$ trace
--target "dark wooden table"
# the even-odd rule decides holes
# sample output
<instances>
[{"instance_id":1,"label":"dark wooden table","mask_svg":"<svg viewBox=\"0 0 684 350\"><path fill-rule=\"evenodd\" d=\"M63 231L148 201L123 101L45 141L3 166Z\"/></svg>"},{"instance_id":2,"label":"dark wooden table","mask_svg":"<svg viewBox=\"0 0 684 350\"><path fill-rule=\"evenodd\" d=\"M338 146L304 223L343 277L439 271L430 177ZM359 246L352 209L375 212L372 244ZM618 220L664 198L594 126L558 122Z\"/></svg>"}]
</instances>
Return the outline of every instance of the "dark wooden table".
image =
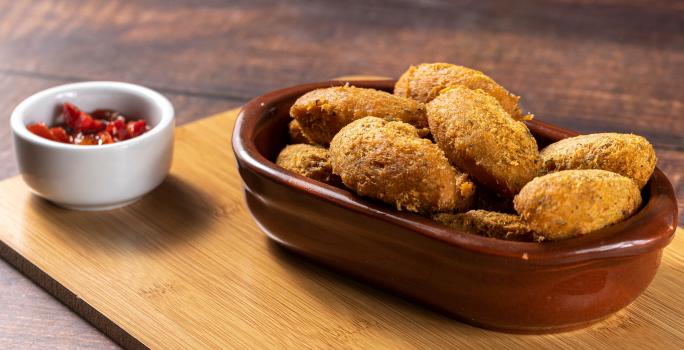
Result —
<instances>
[{"instance_id":1,"label":"dark wooden table","mask_svg":"<svg viewBox=\"0 0 684 350\"><path fill-rule=\"evenodd\" d=\"M660 167L667 173L677 192L681 211L684 201L684 5L682 1L588 0L456 2L435 0L377 1L190 1L172 0L136 1L1 1L0 6L0 141L0 179L18 174L10 144L8 118L13 107L28 95L53 85L84 80L119 80L142 84L158 90L172 99L180 124L237 106L266 91L288 85L352 74L397 76L411 64L438 60L479 68L522 97L524 105L540 119L585 132L609 131L634 132L645 136L656 146ZM117 348L114 343L0 260L0 343L2 348Z\"/></svg>"}]
</instances>

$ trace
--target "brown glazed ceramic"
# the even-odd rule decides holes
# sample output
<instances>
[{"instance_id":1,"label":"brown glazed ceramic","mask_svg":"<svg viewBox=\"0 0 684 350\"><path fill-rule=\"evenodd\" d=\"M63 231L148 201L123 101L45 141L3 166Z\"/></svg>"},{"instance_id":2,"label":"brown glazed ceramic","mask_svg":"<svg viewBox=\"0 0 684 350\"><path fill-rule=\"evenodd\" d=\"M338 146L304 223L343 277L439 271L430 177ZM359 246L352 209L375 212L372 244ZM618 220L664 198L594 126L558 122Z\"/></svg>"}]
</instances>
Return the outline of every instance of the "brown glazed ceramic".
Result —
<instances>
[{"instance_id":1,"label":"brown glazed ceramic","mask_svg":"<svg viewBox=\"0 0 684 350\"><path fill-rule=\"evenodd\" d=\"M299 253L385 289L436 308L473 325L510 332L535 333L552 332L578 328L602 319L627 305L643 292L652 280L660 262L663 248L672 240L677 224L677 205L671 184L658 168L643 191L645 205L637 214L625 221L580 238L542 244L496 240L448 228L418 215L397 211L390 207L358 196L346 190L323 184L287 171L275 165L273 160L286 143L290 107L297 97L313 89L345 84L339 80L291 87L273 92L254 99L243 108L235 126L232 143L245 189L247 203L255 220L271 239ZM527 123L541 146L577 133L535 120ZM394 81L353 81L352 85L391 91Z\"/></svg>"}]
</instances>

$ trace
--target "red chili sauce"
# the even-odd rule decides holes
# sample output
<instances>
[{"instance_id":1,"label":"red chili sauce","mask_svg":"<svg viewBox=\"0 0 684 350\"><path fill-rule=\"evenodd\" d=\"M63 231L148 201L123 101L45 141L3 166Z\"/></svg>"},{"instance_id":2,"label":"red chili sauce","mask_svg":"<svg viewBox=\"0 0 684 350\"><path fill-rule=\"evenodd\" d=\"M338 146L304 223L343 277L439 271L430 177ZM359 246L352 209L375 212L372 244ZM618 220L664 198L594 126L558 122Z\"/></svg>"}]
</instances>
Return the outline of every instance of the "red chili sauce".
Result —
<instances>
[{"instance_id":1,"label":"red chili sauce","mask_svg":"<svg viewBox=\"0 0 684 350\"><path fill-rule=\"evenodd\" d=\"M52 127L48 127L45 123L34 123L27 126L28 130L37 135L50 140L65 143L81 145L99 145L119 142L140 136L149 130L144 119L128 118L113 110L105 109L98 109L90 113L84 112L71 103L64 103L60 118L62 122Z\"/></svg>"}]
</instances>

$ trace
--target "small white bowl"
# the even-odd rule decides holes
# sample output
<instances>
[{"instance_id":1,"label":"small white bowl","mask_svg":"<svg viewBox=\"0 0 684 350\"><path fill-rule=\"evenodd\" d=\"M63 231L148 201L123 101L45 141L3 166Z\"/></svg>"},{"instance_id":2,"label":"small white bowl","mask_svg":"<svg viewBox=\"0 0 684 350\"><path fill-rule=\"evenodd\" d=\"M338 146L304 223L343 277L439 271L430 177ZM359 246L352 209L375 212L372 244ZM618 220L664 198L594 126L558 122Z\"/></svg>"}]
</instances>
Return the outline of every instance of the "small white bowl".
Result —
<instances>
[{"instance_id":1,"label":"small white bowl","mask_svg":"<svg viewBox=\"0 0 684 350\"><path fill-rule=\"evenodd\" d=\"M168 99L153 90L137 85L118 82L95 81L62 85L36 93L19 104L12 113L10 121L16 158L24 181L38 195L66 208L91 211L112 209L132 203L158 186L168 174L171 165L173 149L174 110ZM51 125L59 114L64 102L70 102L86 112L101 108L113 109L128 117L145 119L150 128L145 134L122 142L96 146L71 145L48 140L31 133L25 126L32 123L41 122Z\"/></svg>"}]
</instances>

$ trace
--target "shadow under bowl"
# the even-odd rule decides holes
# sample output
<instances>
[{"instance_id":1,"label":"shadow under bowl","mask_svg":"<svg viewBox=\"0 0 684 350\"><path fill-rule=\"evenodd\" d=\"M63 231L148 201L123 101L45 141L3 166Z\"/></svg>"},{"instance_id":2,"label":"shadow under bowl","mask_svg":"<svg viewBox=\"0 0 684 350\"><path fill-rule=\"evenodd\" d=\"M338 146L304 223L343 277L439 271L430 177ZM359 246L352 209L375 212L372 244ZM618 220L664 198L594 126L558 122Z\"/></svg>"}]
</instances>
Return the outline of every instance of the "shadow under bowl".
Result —
<instances>
[{"instance_id":1,"label":"shadow under bowl","mask_svg":"<svg viewBox=\"0 0 684 350\"><path fill-rule=\"evenodd\" d=\"M382 288L435 308L470 324L496 330L520 333L548 333L579 328L600 320L625 307L641 294L651 282L660 263L663 249L672 240L677 224L677 205L672 185L657 167L643 191L644 204L640 211L627 220L579 238L547 243L511 242L476 235L443 226L416 214L397 211L387 206L364 199L347 190L320 183L285 170L275 164L274 159L287 142L287 127L290 107L299 96L313 89L341 85L345 81L329 81L285 88L253 99L241 111L233 131L232 144L245 189L248 206L257 224L271 239L292 250ZM526 122L540 147L578 133L536 120ZM352 81L355 86L391 91L395 81Z\"/></svg>"}]
</instances>

